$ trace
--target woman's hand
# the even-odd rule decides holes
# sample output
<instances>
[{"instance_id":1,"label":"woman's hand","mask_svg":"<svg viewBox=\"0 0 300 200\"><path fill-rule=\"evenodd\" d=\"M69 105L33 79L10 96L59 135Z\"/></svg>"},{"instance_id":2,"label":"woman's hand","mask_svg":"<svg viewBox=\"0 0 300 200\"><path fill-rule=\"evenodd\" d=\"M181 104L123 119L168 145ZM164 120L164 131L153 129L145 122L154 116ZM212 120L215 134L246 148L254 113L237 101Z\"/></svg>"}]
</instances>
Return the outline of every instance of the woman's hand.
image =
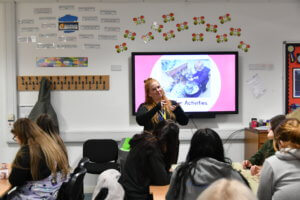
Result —
<instances>
[{"instance_id":1,"label":"woman's hand","mask_svg":"<svg viewBox=\"0 0 300 200\"><path fill-rule=\"evenodd\" d=\"M252 165L252 163L248 160L244 160L242 163L243 169L248 169L246 168L250 169Z\"/></svg>"},{"instance_id":2,"label":"woman's hand","mask_svg":"<svg viewBox=\"0 0 300 200\"><path fill-rule=\"evenodd\" d=\"M179 103L178 103L174 105L172 105L170 106L170 110L173 112L179 105Z\"/></svg>"},{"instance_id":3,"label":"woman's hand","mask_svg":"<svg viewBox=\"0 0 300 200\"><path fill-rule=\"evenodd\" d=\"M256 175L260 175L260 172L262 167L261 166L253 165L252 167L251 165L250 171L252 176Z\"/></svg>"}]
</instances>

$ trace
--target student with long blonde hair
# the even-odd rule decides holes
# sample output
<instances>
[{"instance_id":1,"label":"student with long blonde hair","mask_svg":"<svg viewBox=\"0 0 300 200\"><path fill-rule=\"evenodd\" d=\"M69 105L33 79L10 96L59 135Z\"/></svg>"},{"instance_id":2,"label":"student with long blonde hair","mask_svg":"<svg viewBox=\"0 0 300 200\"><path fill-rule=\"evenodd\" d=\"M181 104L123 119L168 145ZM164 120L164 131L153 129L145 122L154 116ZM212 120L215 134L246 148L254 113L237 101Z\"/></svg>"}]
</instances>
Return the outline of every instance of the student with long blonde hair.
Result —
<instances>
[{"instance_id":1,"label":"student with long blonde hair","mask_svg":"<svg viewBox=\"0 0 300 200\"><path fill-rule=\"evenodd\" d=\"M69 172L69 166L68 159L60 146L35 123L26 118L21 118L15 122L11 131L14 139L20 146L20 147L12 164L12 169L9 178L9 183L17 189L8 195L8 199L45 199L52 200L56 199L59 188L66 179Z\"/></svg>"},{"instance_id":2,"label":"student with long blonde hair","mask_svg":"<svg viewBox=\"0 0 300 200\"><path fill-rule=\"evenodd\" d=\"M59 144L59 145L64 152L66 157L68 158L68 156L66 148L63 141L60 136L58 127L51 116L47 114L42 114L37 118L36 122L39 127L46 133L53 138L56 143Z\"/></svg>"},{"instance_id":3,"label":"student with long blonde hair","mask_svg":"<svg viewBox=\"0 0 300 200\"><path fill-rule=\"evenodd\" d=\"M145 93L145 102L140 105L137 112L136 120L139 125L144 126L144 130L148 131L152 131L156 127L159 122L167 119L171 119L177 122L181 125L186 125L189 120L185 114L181 107L177 102L170 100L166 97L165 93L158 81L152 78L149 78L144 81Z\"/></svg>"}]
</instances>

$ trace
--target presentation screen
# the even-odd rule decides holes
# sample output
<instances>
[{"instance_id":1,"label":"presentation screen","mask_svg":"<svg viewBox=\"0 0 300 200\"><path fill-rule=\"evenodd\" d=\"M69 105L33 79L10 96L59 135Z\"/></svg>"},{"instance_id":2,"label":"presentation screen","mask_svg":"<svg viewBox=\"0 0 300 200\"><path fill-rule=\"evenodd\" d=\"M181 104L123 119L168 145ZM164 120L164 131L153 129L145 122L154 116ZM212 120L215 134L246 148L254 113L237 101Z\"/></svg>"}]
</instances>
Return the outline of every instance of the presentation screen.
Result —
<instances>
[{"instance_id":1,"label":"presentation screen","mask_svg":"<svg viewBox=\"0 0 300 200\"><path fill-rule=\"evenodd\" d=\"M166 95L170 100L174 100L178 102L186 113L195 117L199 116L203 117L216 114L238 114L238 52L156 52L152 53L148 52L132 52L132 92L133 114L135 114L139 105L145 101L144 80L150 77L158 80L164 90Z\"/></svg>"}]
</instances>

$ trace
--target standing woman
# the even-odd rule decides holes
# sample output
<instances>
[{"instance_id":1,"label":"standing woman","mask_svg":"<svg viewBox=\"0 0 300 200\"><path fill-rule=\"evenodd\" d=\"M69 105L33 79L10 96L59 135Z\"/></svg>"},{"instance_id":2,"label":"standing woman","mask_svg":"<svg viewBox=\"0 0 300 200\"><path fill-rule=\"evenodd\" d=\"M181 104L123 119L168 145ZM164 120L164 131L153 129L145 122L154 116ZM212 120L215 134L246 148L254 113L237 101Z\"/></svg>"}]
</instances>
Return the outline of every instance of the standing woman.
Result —
<instances>
[{"instance_id":1,"label":"standing woman","mask_svg":"<svg viewBox=\"0 0 300 200\"><path fill-rule=\"evenodd\" d=\"M60 146L48 135L43 131L32 121L26 118L21 118L14 123L12 131L13 137L20 146L12 165L12 170L9 176L9 183L17 189L8 195L8 199L16 200L23 199L45 199L52 200L56 199L59 188L66 179L69 172L69 165L68 160Z\"/></svg>"},{"instance_id":2,"label":"standing woman","mask_svg":"<svg viewBox=\"0 0 300 200\"><path fill-rule=\"evenodd\" d=\"M300 129L300 121L294 118L284 120L275 130L274 135L274 147L276 151L275 155L272 156L265 160L261 172L260 177L260 181L257 194L259 200L280 200L285 199L294 200L298 200L300 195Z\"/></svg>"},{"instance_id":3,"label":"standing woman","mask_svg":"<svg viewBox=\"0 0 300 200\"><path fill-rule=\"evenodd\" d=\"M174 101L168 100L163 89L160 85L158 81L152 78L149 78L144 81L145 91L145 102L140 105L137 112L136 120L139 125L144 126L144 130L148 131L152 131L156 127L159 122L167 119L171 119L178 122L180 125L184 125L188 124L189 119L188 118L178 103Z\"/></svg>"}]
</instances>

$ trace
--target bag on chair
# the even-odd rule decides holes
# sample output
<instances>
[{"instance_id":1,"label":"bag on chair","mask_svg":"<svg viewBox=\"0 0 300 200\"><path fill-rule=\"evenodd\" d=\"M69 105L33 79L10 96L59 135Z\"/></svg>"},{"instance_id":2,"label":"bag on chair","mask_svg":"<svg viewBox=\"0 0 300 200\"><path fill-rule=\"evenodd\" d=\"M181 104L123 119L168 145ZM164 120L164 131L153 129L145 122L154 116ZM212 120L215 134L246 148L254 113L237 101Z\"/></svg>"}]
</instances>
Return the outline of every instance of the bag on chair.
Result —
<instances>
[{"instance_id":1,"label":"bag on chair","mask_svg":"<svg viewBox=\"0 0 300 200\"><path fill-rule=\"evenodd\" d=\"M121 175L120 172L114 169L108 169L101 173L98 178L96 187L95 188L92 196L92 200L123 200L125 194L124 190L122 186L118 181Z\"/></svg>"}]
</instances>

